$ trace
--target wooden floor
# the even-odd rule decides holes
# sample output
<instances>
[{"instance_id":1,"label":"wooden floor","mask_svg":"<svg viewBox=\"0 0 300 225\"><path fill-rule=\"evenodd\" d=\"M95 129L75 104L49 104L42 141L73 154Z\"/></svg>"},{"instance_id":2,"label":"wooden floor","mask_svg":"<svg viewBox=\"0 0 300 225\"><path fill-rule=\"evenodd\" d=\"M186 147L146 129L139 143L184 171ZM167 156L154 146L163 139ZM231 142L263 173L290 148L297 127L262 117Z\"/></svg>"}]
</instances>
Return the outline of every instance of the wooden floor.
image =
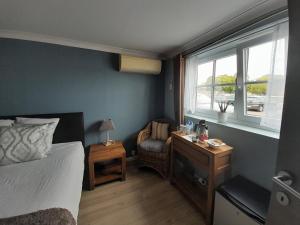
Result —
<instances>
[{"instance_id":1,"label":"wooden floor","mask_svg":"<svg viewBox=\"0 0 300 225\"><path fill-rule=\"evenodd\" d=\"M83 192L79 212L78 225L205 225L201 215L187 199L174 187L164 180L154 172L150 170L139 170L132 167L127 171L127 180L123 182L118 181L97 187L92 191Z\"/></svg>"}]
</instances>

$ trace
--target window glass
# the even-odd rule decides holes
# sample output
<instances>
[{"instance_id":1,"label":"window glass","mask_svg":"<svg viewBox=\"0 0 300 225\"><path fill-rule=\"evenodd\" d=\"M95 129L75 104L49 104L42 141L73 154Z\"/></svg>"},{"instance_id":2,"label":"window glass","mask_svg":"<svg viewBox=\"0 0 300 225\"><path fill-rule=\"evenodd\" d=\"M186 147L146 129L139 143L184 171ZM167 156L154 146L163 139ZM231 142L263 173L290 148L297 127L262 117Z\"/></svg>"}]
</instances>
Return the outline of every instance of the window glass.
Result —
<instances>
[{"instance_id":1,"label":"window glass","mask_svg":"<svg viewBox=\"0 0 300 225\"><path fill-rule=\"evenodd\" d=\"M270 75L271 71L272 59L272 52L273 44L272 42L268 42L262 44L251 47L247 49L248 53L248 57L247 76L247 81L258 81L262 79L266 79L266 77Z\"/></svg>"},{"instance_id":2,"label":"window glass","mask_svg":"<svg viewBox=\"0 0 300 225\"><path fill-rule=\"evenodd\" d=\"M204 63L198 65L197 90L197 97L196 108L199 110L203 109L210 110L212 106L214 110L219 111L218 102L222 101L222 102L226 101L230 104L226 112L234 112L235 87L235 83L237 72L237 55L232 55L224 57ZM215 99L213 105L211 104L213 100L211 99ZM216 69L214 72L214 65ZM232 85L226 85L230 83Z\"/></svg>"},{"instance_id":3,"label":"window glass","mask_svg":"<svg viewBox=\"0 0 300 225\"><path fill-rule=\"evenodd\" d=\"M218 103L221 102L226 102L228 105L226 112L230 112L230 113L234 112L235 93L235 89L236 89L235 85L228 85L224 86L216 86L214 92L215 93L214 100L214 110L219 111L219 108Z\"/></svg>"},{"instance_id":4,"label":"window glass","mask_svg":"<svg viewBox=\"0 0 300 225\"><path fill-rule=\"evenodd\" d=\"M211 61L206 63L200 64L198 66L198 82L197 80L198 85L210 85L212 83L213 67L213 61Z\"/></svg>"},{"instance_id":5,"label":"window glass","mask_svg":"<svg viewBox=\"0 0 300 225\"><path fill-rule=\"evenodd\" d=\"M247 98L246 107L246 114L250 116L261 117L263 113L265 104L266 96L266 91L267 83L263 83L259 84L247 84L246 87L246 94Z\"/></svg>"},{"instance_id":6,"label":"window glass","mask_svg":"<svg viewBox=\"0 0 300 225\"><path fill-rule=\"evenodd\" d=\"M204 109L209 110L211 107L211 97L212 87L198 87L197 89L196 108L199 109Z\"/></svg>"},{"instance_id":7,"label":"window glass","mask_svg":"<svg viewBox=\"0 0 300 225\"><path fill-rule=\"evenodd\" d=\"M267 42L251 47L247 48L244 50L248 56L245 60L249 60L246 62L247 66L245 85L246 100L245 109L245 114L249 116L258 117L263 116L265 104L268 81L269 77L272 72L272 54L274 46L274 42Z\"/></svg>"},{"instance_id":8,"label":"window glass","mask_svg":"<svg viewBox=\"0 0 300 225\"><path fill-rule=\"evenodd\" d=\"M237 58L236 54L231 56L226 57L216 60L216 74L215 83L218 84L234 84L235 82L236 77L237 73Z\"/></svg>"}]
</instances>

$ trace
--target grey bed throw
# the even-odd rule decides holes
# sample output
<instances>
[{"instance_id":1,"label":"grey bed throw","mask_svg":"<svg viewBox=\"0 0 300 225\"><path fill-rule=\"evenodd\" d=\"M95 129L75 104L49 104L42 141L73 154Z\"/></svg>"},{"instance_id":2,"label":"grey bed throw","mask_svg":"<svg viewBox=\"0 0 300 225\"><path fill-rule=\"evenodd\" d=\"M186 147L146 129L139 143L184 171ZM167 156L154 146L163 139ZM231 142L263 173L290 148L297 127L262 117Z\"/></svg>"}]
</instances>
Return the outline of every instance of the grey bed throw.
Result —
<instances>
[{"instance_id":1,"label":"grey bed throw","mask_svg":"<svg viewBox=\"0 0 300 225\"><path fill-rule=\"evenodd\" d=\"M59 208L49 208L51 209L41 210L27 214L16 216L13 217L0 219L0 225L76 225L76 222L72 215L67 209Z\"/></svg>"}]
</instances>

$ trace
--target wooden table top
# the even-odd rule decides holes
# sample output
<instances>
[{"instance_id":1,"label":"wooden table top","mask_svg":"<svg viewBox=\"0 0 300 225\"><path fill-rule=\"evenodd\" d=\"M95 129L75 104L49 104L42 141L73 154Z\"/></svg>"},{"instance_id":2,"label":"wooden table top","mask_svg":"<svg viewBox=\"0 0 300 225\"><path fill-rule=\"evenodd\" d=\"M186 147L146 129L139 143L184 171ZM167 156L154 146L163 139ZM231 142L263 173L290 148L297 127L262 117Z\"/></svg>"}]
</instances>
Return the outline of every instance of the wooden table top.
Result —
<instances>
[{"instance_id":1,"label":"wooden table top","mask_svg":"<svg viewBox=\"0 0 300 225\"><path fill-rule=\"evenodd\" d=\"M94 144L90 146L89 159L95 162L97 161L101 161L110 160L123 157L126 155L126 152L121 141L117 141L113 144L108 146L106 146L103 144Z\"/></svg>"},{"instance_id":2,"label":"wooden table top","mask_svg":"<svg viewBox=\"0 0 300 225\"><path fill-rule=\"evenodd\" d=\"M231 146L227 145L226 144L217 148L208 147L210 146L206 143L196 142L192 142L191 138L189 135L183 134L183 133L179 131L174 131L176 132L172 132L172 135L176 136L182 140L186 143L190 145L192 145L197 146L206 151L210 153L211 154L220 154L225 152L232 151L233 149Z\"/></svg>"}]
</instances>

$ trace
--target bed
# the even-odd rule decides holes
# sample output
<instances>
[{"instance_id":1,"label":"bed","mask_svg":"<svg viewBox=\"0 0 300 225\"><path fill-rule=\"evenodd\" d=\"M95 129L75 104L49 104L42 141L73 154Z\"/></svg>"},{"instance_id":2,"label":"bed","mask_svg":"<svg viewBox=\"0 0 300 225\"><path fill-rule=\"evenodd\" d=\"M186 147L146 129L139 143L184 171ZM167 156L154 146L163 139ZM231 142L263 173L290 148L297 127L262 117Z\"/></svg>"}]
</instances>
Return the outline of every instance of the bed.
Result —
<instances>
[{"instance_id":1,"label":"bed","mask_svg":"<svg viewBox=\"0 0 300 225\"><path fill-rule=\"evenodd\" d=\"M60 118L60 121L55 131L52 148L47 158L44 159L9 165L0 167L0 224L11 225L35 225L39 224L60 225L74 225L76 224L81 194L84 168L84 136L83 113L66 113L62 114L32 115L25 115L26 117L47 118ZM13 119L14 116L0 117L0 119L7 118Z\"/></svg>"}]
</instances>

